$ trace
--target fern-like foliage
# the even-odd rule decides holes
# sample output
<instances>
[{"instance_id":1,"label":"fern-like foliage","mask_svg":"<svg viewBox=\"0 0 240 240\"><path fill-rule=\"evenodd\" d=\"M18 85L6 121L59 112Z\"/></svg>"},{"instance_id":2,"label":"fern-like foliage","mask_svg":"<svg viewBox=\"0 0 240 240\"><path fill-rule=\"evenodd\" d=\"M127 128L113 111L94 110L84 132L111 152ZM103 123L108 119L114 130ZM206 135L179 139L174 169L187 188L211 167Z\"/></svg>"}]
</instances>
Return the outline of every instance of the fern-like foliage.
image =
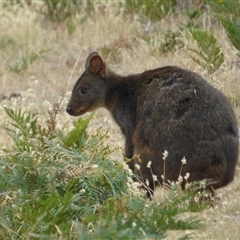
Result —
<instances>
[{"instance_id":1,"label":"fern-like foliage","mask_svg":"<svg viewBox=\"0 0 240 240\"><path fill-rule=\"evenodd\" d=\"M86 129L89 123L93 116L92 114L91 116L85 119L81 119L81 118L76 122L73 129L65 136L64 136L59 130L58 135L61 139L62 143L67 147L69 148L72 147L76 147L80 149L82 148L87 139L88 135L86 131Z\"/></svg>"},{"instance_id":2,"label":"fern-like foliage","mask_svg":"<svg viewBox=\"0 0 240 240\"><path fill-rule=\"evenodd\" d=\"M198 29L191 29L189 30L190 32L192 37L196 42L198 46L199 50L193 49L194 48L189 48L189 50L197 55L199 57L197 57L190 55L191 58L210 74L212 74L221 66L224 61L224 55L220 48L217 44L217 40L212 33Z\"/></svg>"},{"instance_id":3,"label":"fern-like foliage","mask_svg":"<svg viewBox=\"0 0 240 240\"><path fill-rule=\"evenodd\" d=\"M77 232L78 239L123 239L121 240L130 239L165 239L167 231L172 230L196 229L202 226L202 222L190 216L181 220L181 214L190 210L189 197L192 194L172 190L169 195L170 196L160 203L156 201L149 201L146 205L146 200L140 197L133 197L129 199L119 198L110 198L106 199L96 213L82 214L83 223L91 223L91 225L84 226L83 224L75 221L74 226ZM199 205L195 206L195 210L199 211L205 207ZM184 239L189 239L186 235Z\"/></svg>"},{"instance_id":4,"label":"fern-like foliage","mask_svg":"<svg viewBox=\"0 0 240 240\"><path fill-rule=\"evenodd\" d=\"M222 15L216 15L217 19L220 21L224 28L227 34L228 39L237 50L240 51L240 22L236 22L238 21L234 18L231 19L231 20L226 17L220 16ZM238 57L240 57L240 53L238 51Z\"/></svg>"},{"instance_id":5,"label":"fern-like foliage","mask_svg":"<svg viewBox=\"0 0 240 240\"><path fill-rule=\"evenodd\" d=\"M15 146L21 150L25 150L30 148L31 146L28 141L29 138L35 138L38 133L37 119L37 115L30 112L23 112L19 109L15 111L9 108L4 107L4 109L6 113L12 121L10 122L10 126L4 126L4 128L10 136L11 136L15 143Z\"/></svg>"},{"instance_id":6,"label":"fern-like foliage","mask_svg":"<svg viewBox=\"0 0 240 240\"><path fill-rule=\"evenodd\" d=\"M56 117L59 107L55 105L47 121L47 126L42 127L34 113L4 108L11 120L10 124L11 128L5 128L13 137L15 146L6 150L0 156L0 239L141 239L163 239L167 231L174 229L195 229L202 226L198 219L188 218L181 219L181 214L190 211L200 211L203 206L197 205L193 208L191 202L193 195L197 190L193 188L189 191L182 192L173 188L166 201L160 204L154 201L150 201L145 198L145 194L138 189L131 179L132 175L120 162L109 158L111 151L104 143L106 135L98 131L86 140L86 128L91 118L78 121L71 132L66 136L62 133L60 139L56 133Z\"/></svg>"}]
</instances>

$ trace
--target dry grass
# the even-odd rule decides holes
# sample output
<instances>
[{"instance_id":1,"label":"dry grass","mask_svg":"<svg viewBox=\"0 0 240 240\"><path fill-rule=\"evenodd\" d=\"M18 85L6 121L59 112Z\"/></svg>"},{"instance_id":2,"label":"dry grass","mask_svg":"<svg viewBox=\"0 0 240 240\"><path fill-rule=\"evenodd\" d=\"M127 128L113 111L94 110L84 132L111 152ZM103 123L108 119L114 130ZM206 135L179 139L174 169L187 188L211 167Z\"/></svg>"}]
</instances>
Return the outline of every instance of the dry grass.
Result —
<instances>
[{"instance_id":1,"label":"dry grass","mask_svg":"<svg viewBox=\"0 0 240 240\"><path fill-rule=\"evenodd\" d=\"M240 98L240 90L239 77L240 73L239 62L236 56L234 48L228 43L223 29L216 24L211 22L209 16L204 17L202 24L208 29L213 30L223 48L225 56L225 64L211 77L190 59L185 48L180 49L169 55L164 55L156 50L150 54L158 45L164 30L169 28L173 30L177 27L178 20L185 21L180 15L177 20L171 17L151 26L149 32L144 32L147 23L135 16L126 16L121 11L117 13L111 3L105 3L105 8L96 8L93 17L78 25L75 31L70 37L64 27L52 27L42 18L27 8L23 9L14 9L8 12L2 8L0 15L1 19L0 26L0 40L9 42L9 46L0 42L0 57L1 61L0 70L0 96L8 97L13 93L20 93L21 97L2 100L1 104L4 105L37 111L44 115L53 103L59 100L62 92L66 92L59 118L60 128L71 129L72 122L76 120L65 113L65 108L72 88L79 75L83 72L85 60L89 53L93 51L102 52L107 63L117 73L125 75L132 73L138 73L148 69L166 65L177 65L197 72L230 97L234 105ZM240 233L240 164L238 164L235 180L232 184L217 192L216 206L201 213L207 227L193 234L193 239L239 239ZM109 127L110 139L109 144L113 147L123 146L124 141L119 129L105 110L100 109L96 113L95 117L91 124L90 132L101 126L106 131ZM6 66L10 64L13 66L31 53L37 54L38 58L24 70L20 73L8 72ZM10 141L3 130L1 130L0 143L4 148L10 145ZM156 41L150 45L143 40L142 36L148 36L156 34ZM1 107L0 112L1 116L0 125L3 125L6 120L6 115ZM178 232L171 232L167 239L175 239L180 236ZM237 118L240 123L240 106L235 107ZM187 38L183 38L187 47L192 45ZM121 151L115 153L121 160ZM112 51L106 52L106 48Z\"/></svg>"}]
</instances>

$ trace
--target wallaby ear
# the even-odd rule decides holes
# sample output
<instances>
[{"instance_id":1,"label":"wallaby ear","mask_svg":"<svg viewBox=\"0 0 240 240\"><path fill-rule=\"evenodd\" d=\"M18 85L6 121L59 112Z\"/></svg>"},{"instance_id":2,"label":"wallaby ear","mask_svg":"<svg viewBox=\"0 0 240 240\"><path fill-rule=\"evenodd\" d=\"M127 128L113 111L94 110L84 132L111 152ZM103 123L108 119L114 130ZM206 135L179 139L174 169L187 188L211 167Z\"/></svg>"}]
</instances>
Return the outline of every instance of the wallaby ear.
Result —
<instances>
[{"instance_id":1,"label":"wallaby ear","mask_svg":"<svg viewBox=\"0 0 240 240\"><path fill-rule=\"evenodd\" d=\"M86 62L85 66L86 70L91 70L89 71L100 76L101 77L105 77L106 75L106 69L105 64L97 52L94 52L90 54L87 59Z\"/></svg>"}]
</instances>

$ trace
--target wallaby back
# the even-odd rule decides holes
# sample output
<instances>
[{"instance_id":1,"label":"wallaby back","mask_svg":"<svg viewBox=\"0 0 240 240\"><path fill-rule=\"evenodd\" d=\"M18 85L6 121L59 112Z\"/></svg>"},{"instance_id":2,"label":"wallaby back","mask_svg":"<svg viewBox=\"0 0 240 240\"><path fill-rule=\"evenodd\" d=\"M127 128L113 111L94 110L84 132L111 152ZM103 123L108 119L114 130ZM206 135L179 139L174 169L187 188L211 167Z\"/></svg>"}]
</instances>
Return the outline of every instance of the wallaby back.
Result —
<instances>
[{"instance_id":1,"label":"wallaby back","mask_svg":"<svg viewBox=\"0 0 240 240\"><path fill-rule=\"evenodd\" d=\"M188 182L206 179L212 183L209 189L213 190L225 186L233 180L239 151L239 139L237 121L232 106L224 95L196 73L172 66L164 67L125 77L119 76L108 69L98 53L94 52L87 58L84 72L75 85L72 91L72 95L67 107L67 111L70 115L78 116L101 107L107 108L121 129L125 137L125 150L127 159L139 154L141 161L135 159L129 163L129 167L137 174L142 177L143 182L148 181L150 189L154 191L154 186L158 183L162 184L164 175L164 181L177 181L180 175L184 177L189 172ZM163 151L168 151L168 157L163 161ZM157 176L157 180L154 184L153 176ZM181 161L185 156L186 164ZM183 177L183 189L186 181ZM137 163L140 167L135 168Z\"/></svg>"}]
</instances>

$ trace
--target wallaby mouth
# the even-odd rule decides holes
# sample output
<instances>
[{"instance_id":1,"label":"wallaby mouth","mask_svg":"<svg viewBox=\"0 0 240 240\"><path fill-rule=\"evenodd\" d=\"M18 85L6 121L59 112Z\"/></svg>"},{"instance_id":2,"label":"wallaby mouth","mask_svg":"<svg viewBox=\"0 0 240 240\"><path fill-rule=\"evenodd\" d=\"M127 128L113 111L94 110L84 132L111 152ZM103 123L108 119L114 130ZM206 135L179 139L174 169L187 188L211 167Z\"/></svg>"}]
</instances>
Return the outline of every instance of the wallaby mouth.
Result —
<instances>
[{"instance_id":1,"label":"wallaby mouth","mask_svg":"<svg viewBox=\"0 0 240 240\"><path fill-rule=\"evenodd\" d=\"M67 105L66 111L69 115L74 116L78 116L82 115L88 111L85 109L81 110L77 109L72 108L74 107L68 106Z\"/></svg>"}]
</instances>

